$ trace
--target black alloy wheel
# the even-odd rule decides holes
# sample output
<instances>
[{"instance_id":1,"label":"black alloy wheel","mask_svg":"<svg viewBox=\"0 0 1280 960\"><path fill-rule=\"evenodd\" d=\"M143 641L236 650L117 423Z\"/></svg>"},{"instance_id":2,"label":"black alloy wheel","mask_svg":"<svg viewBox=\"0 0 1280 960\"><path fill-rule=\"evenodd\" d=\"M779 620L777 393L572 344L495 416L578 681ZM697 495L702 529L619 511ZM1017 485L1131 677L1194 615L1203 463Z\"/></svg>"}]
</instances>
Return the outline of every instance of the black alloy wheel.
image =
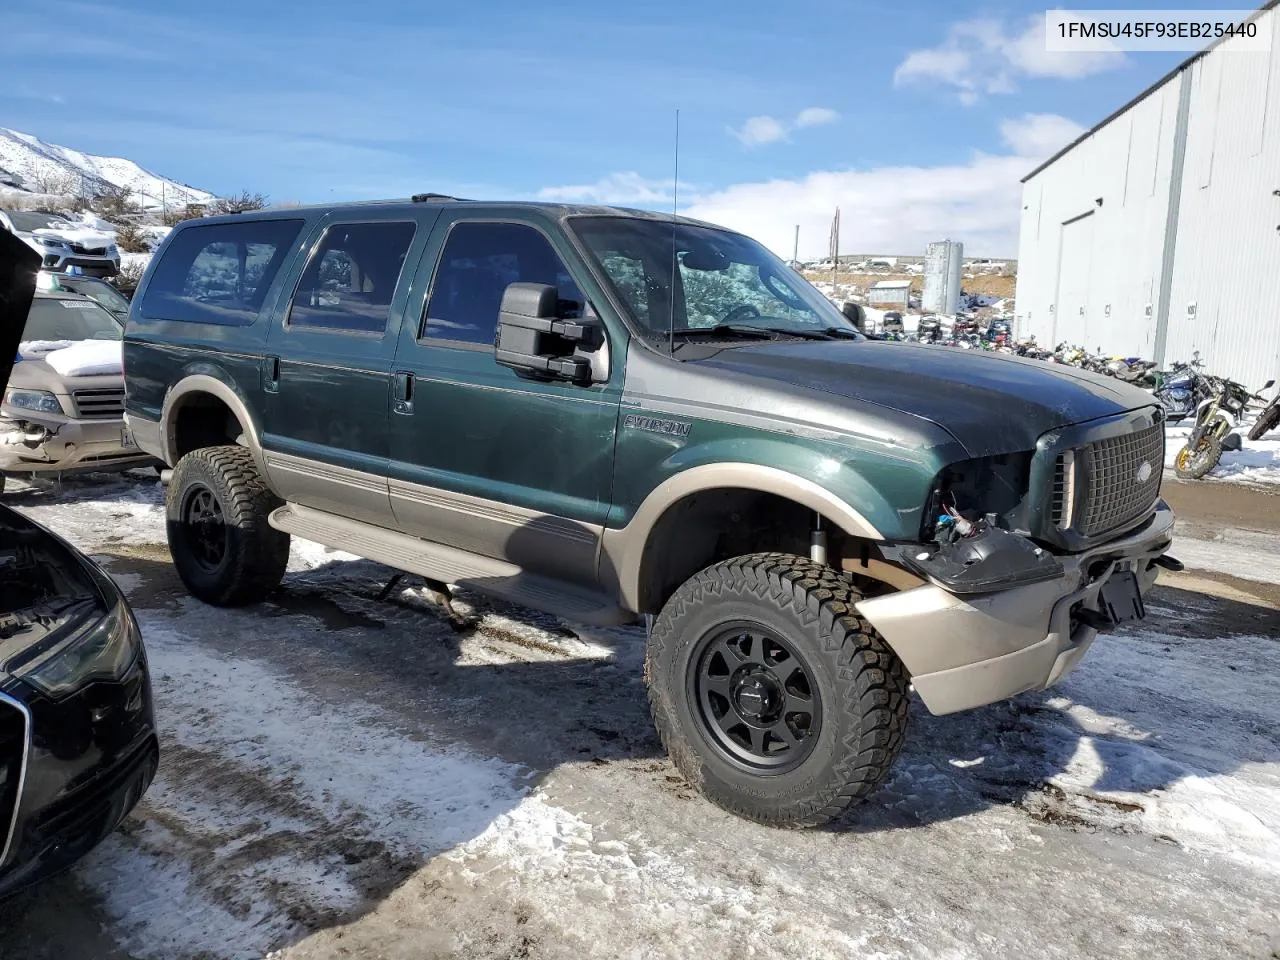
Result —
<instances>
[{"instance_id":1,"label":"black alloy wheel","mask_svg":"<svg viewBox=\"0 0 1280 960\"><path fill-rule=\"evenodd\" d=\"M222 507L213 491L203 484L193 483L186 489L182 511L183 521L188 528L187 541L190 546L192 557L204 570L217 571L225 560L228 548L229 531Z\"/></svg>"},{"instance_id":2,"label":"black alloy wheel","mask_svg":"<svg viewBox=\"0 0 1280 960\"><path fill-rule=\"evenodd\" d=\"M689 702L696 704L702 734L730 762L760 772L782 772L801 764L811 751L821 726L821 701L812 672L793 645L763 625L743 621L730 624L707 635L691 660Z\"/></svg>"}]
</instances>

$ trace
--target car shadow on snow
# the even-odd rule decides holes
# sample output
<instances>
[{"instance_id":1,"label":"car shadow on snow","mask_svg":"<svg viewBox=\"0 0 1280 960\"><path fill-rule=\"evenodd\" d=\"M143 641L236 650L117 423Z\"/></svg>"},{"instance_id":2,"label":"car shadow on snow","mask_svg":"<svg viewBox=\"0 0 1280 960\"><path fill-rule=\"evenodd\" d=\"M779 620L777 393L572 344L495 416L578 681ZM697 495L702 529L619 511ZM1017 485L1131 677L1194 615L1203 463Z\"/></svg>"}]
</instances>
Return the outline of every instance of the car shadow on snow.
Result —
<instances>
[{"instance_id":1,"label":"car shadow on snow","mask_svg":"<svg viewBox=\"0 0 1280 960\"><path fill-rule=\"evenodd\" d=\"M133 817L56 891L81 882L89 889L88 916L100 910L139 944L165 937L214 956L259 955L368 912L434 857L467 843L516 806L540 780L565 764L629 765L667 795L689 796L653 732L642 681L643 633L637 629L590 629L460 591L452 619L412 577L383 597L392 570L367 561L340 561L293 573L264 605L219 611L192 600L158 551L122 548L106 560L138 610L151 653L162 739L162 763L156 784ZM1100 639L1077 671L1057 689L949 717L933 717L914 702L907 744L887 784L828 829L857 833L917 827L1000 807L1014 808L1039 821L1071 829L1141 831L1146 800L1189 777L1230 773L1244 763L1280 761L1267 730L1275 730L1275 707L1227 694L1229 681L1194 682L1210 666L1261 687L1280 681L1274 642L1230 639L1258 621L1258 607L1158 587L1151 618L1138 628ZM35 934L21 915L12 920L17 941L60 943L33 908ZM162 889L130 897L120 890L142 882ZM180 929L171 918L193 915Z\"/></svg>"}]
</instances>

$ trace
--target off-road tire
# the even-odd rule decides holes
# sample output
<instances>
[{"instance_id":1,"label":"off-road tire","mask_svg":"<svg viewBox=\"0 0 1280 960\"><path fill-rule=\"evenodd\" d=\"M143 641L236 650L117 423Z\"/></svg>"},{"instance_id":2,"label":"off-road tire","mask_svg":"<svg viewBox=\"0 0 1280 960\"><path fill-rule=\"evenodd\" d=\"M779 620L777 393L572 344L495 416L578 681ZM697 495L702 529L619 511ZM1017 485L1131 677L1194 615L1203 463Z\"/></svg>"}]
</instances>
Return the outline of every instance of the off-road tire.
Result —
<instances>
[{"instance_id":1,"label":"off-road tire","mask_svg":"<svg viewBox=\"0 0 1280 960\"><path fill-rule=\"evenodd\" d=\"M708 567L685 582L668 601L654 623L647 644L645 672L654 723L667 752L684 777L711 801L739 816L775 827L795 828L819 826L838 816L852 803L868 796L886 777L904 741L908 715L908 677L905 667L872 626L853 609L861 595L837 571L794 554L768 553L743 556ZM796 768L779 773L746 770L729 760L708 734L690 692L690 675L699 645L722 624L752 620L786 639L805 662L816 682L822 717L810 752Z\"/></svg>"},{"instance_id":2,"label":"off-road tire","mask_svg":"<svg viewBox=\"0 0 1280 960\"><path fill-rule=\"evenodd\" d=\"M1280 425L1280 403L1273 403L1262 414L1250 430L1248 434L1248 439L1254 441L1259 440L1266 434Z\"/></svg>"},{"instance_id":3,"label":"off-road tire","mask_svg":"<svg viewBox=\"0 0 1280 960\"><path fill-rule=\"evenodd\" d=\"M166 491L167 538L176 571L191 594L206 603L222 607L237 607L260 601L279 585L288 563L290 536L269 526L268 517L281 503L260 475L250 451L237 445L201 448L180 458ZM204 487L217 499L229 533L222 562L212 569L196 559L190 528L183 518L184 505L191 491Z\"/></svg>"},{"instance_id":4,"label":"off-road tire","mask_svg":"<svg viewBox=\"0 0 1280 960\"><path fill-rule=\"evenodd\" d=\"M1219 463L1223 450L1221 441L1215 435L1208 435L1201 438L1199 447L1195 450L1191 449L1190 442L1181 449L1175 459L1175 474L1182 479L1200 479L1212 471Z\"/></svg>"}]
</instances>

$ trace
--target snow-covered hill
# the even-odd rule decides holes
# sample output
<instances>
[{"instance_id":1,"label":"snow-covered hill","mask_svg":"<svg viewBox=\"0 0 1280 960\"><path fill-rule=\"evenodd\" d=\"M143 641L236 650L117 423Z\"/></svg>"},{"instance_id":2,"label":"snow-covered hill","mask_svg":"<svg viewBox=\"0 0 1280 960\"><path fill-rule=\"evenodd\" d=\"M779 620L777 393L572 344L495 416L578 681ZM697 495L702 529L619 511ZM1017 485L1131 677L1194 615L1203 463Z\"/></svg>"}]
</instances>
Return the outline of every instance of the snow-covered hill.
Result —
<instances>
[{"instance_id":1,"label":"snow-covered hill","mask_svg":"<svg viewBox=\"0 0 1280 960\"><path fill-rule=\"evenodd\" d=\"M213 194L157 175L124 158L98 156L42 141L37 137L7 128L0 128L0 187L38 194L64 194L91 196L109 186L124 187L132 191L131 202L157 209L163 204L169 208L215 199Z\"/></svg>"}]
</instances>

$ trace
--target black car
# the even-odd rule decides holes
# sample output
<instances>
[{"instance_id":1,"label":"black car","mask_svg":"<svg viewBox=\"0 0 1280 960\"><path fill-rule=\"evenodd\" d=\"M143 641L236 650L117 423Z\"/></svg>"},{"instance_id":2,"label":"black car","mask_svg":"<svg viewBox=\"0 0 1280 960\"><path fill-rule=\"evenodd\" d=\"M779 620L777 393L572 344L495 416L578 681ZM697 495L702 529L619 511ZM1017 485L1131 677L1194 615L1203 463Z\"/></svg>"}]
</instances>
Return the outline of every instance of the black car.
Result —
<instances>
[{"instance_id":1,"label":"black car","mask_svg":"<svg viewBox=\"0 0 1280 960\"><path fill-rule=\"evenodd\" d=\"M69 867L115 829L149 787L159 761L147 660L136 620L116 584L92 562L55 534L0 504L0 896L4 896ZM0 232L0 390L6 384L33 292L38 259L20 240Z\"/></svg>"}]
</instances>

